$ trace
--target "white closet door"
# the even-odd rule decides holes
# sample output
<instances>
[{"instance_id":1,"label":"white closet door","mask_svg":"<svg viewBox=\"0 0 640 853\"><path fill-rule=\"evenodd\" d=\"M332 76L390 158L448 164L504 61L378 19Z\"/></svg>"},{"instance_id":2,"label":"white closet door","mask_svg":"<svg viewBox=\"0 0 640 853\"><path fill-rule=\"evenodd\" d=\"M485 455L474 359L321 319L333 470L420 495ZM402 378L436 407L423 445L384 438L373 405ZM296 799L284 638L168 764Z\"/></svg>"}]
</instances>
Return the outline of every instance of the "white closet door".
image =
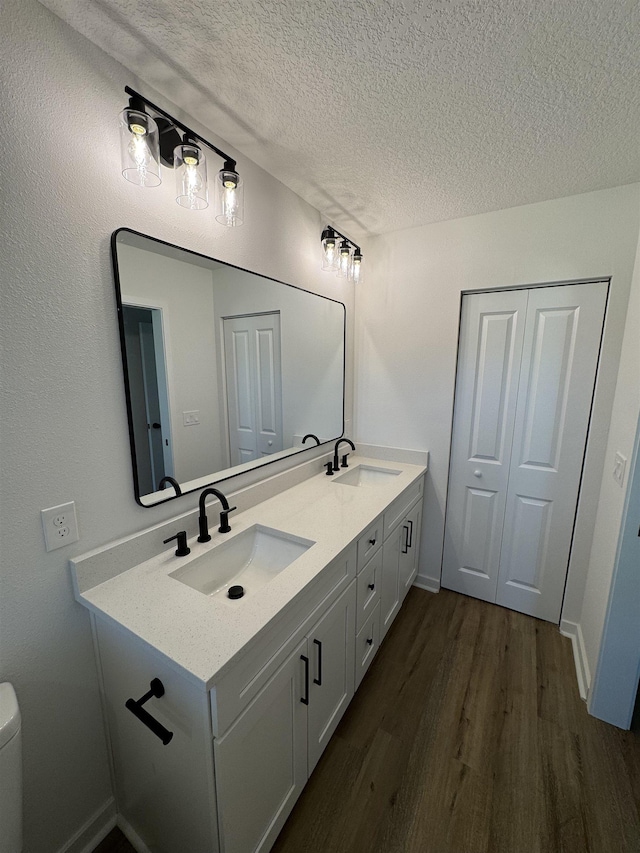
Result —
<instances>
[{"instance_id":1,"label":"white closet door","mask_svg":"<svg viewBox=\"0 0 640 853\"><path fill-rule=\"evenodd\" d=\"M236 465L283 450L281 353L280 340L280 313L224 318L225 365L229 430L230 459L231 465Z\"/></svg>"},{"instance_id":2,"label":"white closet door","mask_svg":"<svg viewBox=\"0 0 640 853\"><path fill-rule=\"evenodd\" d=\"M558 622L568 564L607 296L607 283L599 283L532 289L529 295L507 497L496 603L549 621Z\"/></svg>"},{"instance_id":3,"label":"white closet door","mask_svg":"<svg viewBox=\"0 0 640 853\"><path fill-rule=\"evenodd\" d=\"M446 521L442 584L448 588L489 601L495 601L518 384L528 291L513 291L466 295L463 300L459 349L451 464Z\"/></svg>"}]
</instances>

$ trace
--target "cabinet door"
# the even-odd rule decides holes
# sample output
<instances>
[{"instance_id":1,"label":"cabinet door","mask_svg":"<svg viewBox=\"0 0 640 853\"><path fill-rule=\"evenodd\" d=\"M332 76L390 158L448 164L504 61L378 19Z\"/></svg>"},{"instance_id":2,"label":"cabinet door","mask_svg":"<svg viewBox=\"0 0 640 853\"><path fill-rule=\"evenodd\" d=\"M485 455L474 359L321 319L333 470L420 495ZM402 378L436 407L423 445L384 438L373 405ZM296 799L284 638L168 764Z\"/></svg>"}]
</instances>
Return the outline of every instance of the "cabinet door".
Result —
<instances>
[{"instance_id":1,"label":"cabinet door","mask_svg":"<svg viewBox=\"0 0 640 853\"><path fill-rule=\"evenodd\" d=\"M421 529L422 501L419 501L403 520L401 524L402 532L400 543L399 572L399 585L400 601L404 599L416 576L418 569L418 560Z\"/></svg>"},{"instance_id":2,"label":"cabinet door","mask_svg":"<svg viewBox=\"0 0 640 853\"><path fill-rule=\"evenodd\" d=\"M399 570L400 544L404 539L405 531L401 523L391 534L385 542L383 548L380 624L380 642L384 638L400 607Z\"/></svg>"},{"instance_id":3,"label":"cabinet door","mask_svg":"<svg viewBox=\"0 0 640 853\"><path fill-rule=\"evenodd\" d=\"M222 738L214 741L218 811L222 853L252 853L269 850L284 823L307 780L307 707L302 700L310 698L305 693L305 663L307 644L306 638L297 648Z\"/></svg>"},{"instance_id":4,"label":"cabinet door","mask_svg":"<svg viewBox=\"0 0 640 853\"><path fill-rule=\"evenodd\" d=\"M308 772L311 773L354 694L355 615L356 601L356 584L352 583L318 623L308 638L308 655L310 659L310 691L308 713Z\"/></svg>"}]
</instances>

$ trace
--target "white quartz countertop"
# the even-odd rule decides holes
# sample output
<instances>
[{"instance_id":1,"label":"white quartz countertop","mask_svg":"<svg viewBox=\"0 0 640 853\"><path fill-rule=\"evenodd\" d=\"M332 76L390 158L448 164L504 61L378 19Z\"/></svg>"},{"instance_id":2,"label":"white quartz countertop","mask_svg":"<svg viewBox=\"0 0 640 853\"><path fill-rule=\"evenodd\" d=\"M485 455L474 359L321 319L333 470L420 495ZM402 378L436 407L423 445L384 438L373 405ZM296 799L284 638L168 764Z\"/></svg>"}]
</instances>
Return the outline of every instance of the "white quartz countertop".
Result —
<instances>
[{"instance_id":1,"label":"white quartz countertop","mask_svg":"<svg viewBox=\"0 0 640 853\"><path fill-rule=\"evenodd\" d=\"M217 533L219 505L207 506L212 541L199 544L194 537L189 540L190 555L180 558L175 556L175 547L164 546L159 535L160 554L90 589L78 593L79 600L92 611L117 623L155 649L173 665L208 689L255 636L277 618L279 613L298 596L313 579L378 517L394 499L426 472L425 466L365 458L352 454L349 458L350 470L359 464L400 471L399 475L374 486L348 486L320 473L244 512L230 514L231 533ZM237 600L208 596L171 577L170 573L255 524L261 524L316 543L285 569L253 593ZM177 519L176 532L182 527Z\"/></svg>"}]
</instances>

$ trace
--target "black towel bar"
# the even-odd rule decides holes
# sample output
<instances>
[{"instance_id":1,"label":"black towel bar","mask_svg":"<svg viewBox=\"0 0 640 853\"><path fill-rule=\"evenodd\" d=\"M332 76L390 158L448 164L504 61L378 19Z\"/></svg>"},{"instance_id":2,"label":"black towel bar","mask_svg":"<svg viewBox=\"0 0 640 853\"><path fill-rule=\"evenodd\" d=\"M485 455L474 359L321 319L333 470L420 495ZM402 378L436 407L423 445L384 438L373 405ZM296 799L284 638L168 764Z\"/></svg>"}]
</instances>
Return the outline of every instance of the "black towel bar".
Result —
<instances>
[{"instance_id":1,"label":"black towel bar","mask_svg":"<svg viewBox=\"0 0 640 853\"><path fill-rule=\"evenodd\" d=\"M147 701L153 697L159 698L164 695L164 687L160 679L155 678L150 681L150 690L138 700L130 698L126 701L125 706L130 711L156 735L166 746L171 740L174 734L167 729L142 707Z\"/></svg>"}]
</instances>

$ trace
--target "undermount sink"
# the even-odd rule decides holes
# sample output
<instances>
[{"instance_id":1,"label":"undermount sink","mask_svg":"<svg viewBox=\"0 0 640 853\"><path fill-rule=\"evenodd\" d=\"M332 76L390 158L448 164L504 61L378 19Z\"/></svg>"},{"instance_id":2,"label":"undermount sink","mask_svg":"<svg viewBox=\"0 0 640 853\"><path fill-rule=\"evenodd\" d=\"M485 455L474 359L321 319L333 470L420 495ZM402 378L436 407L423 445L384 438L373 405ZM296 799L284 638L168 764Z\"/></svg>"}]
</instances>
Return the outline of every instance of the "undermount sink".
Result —
<instances>
[{"instance_id":1,"label":"undermount sink","mask_svg":"<svg viewBox=\"0 0 640 853\"><path fill-rule=\"evenodd\" d=\"M381 468L373 466L359 464L355 467L340 475L334 478L333 482L345 485L356 486L374 486L385 485L402 472L394 469Z\"/></svg>"},{"instance_id":2,"label":"undermount sink","mask_svg":"<svg viewBox=\"0 0 640 853\"><path fill-rule=\"evenodd\" d=\"M241 585L247 595L268 582L309 549L315 542L257 524L236 535L185 565L170 573L171 577L208 596L225 595L230 586Z\"/></svg>"}]
</instances>

